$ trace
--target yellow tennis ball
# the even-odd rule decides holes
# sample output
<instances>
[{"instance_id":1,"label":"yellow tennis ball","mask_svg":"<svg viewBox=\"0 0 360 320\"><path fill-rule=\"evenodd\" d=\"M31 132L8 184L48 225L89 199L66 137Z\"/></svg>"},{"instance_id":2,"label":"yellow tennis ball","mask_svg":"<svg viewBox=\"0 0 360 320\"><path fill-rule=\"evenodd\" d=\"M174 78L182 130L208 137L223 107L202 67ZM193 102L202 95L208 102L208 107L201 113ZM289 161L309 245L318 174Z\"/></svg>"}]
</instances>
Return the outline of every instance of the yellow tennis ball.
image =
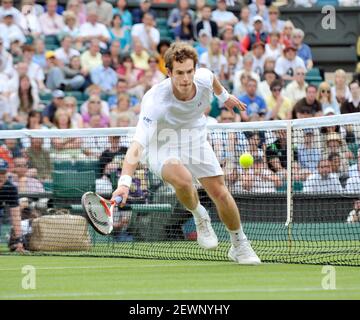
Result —
<instances>
[{"instance_id":1,"label":"yellow tennis ball","mask_svg":"<svg viewBox=\"0 0 360 320\"><path fill-rule=\"evenodd\" d=\"M241 155L239 159L240 166L243 168L248 168L252 166L254 161L253 157L252 155L248 153L245 153Z\"/></svg>"}]
</instances>

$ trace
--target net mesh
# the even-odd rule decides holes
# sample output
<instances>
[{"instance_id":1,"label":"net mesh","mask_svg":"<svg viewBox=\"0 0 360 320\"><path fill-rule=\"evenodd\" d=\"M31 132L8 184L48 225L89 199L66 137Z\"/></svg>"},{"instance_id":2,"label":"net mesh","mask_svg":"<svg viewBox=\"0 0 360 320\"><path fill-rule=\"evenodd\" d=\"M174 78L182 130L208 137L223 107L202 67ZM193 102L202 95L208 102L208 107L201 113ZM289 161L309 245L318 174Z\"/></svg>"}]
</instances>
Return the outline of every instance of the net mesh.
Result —
<instances>
[{"instance_id":1,"label":"net mesh","mask_svg":"<svg viewBox=\"0 0 360 320\"><path fill-rule=\"evenodd\" d=\"M240 123L209 126L208 139L225 173L225 181L239 208L244 231L261 260L267 262L336 264L359 265L360 259L360 160L359 155L360 121L348 116L335 116L306 120ZM137 257L142 258L227 260L227 253L230 245L228 232L218 216L214 204L200 184L196 184L200 200L210 215L214 229L219 239L219 247L212 251L205 251L198 246L194 221L191 214L177 200L174 190L165 184L144 164L139 165L134 176L127 207L116 209L114 215L114 232L108 236L98 235L85 220L80 198L86 191L94 191L109 199L116 186L126 152L135 129L116 129L80 130L3 131L1 150L3 158L8 150L8 181L17 187L22 220L22 231L27 249L34 254ZM11 211L16 205L16 189L9 188L0 195L1 229L1 253L6 255L9 241L13 240L11 224ZM239 157L244 153L250 153L254 159L252 167L245 169L239 165Z\"/></svg>"}]
</instances>

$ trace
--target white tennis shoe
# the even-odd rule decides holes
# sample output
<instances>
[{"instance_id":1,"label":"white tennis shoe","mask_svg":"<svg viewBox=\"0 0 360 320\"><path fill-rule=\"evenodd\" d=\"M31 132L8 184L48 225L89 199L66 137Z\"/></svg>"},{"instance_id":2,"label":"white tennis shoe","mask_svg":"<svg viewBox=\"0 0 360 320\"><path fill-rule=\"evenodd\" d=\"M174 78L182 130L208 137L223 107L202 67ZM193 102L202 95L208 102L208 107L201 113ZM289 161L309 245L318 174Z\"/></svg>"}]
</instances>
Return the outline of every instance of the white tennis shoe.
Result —
<instances>
[{"instance_id":1,"label":"white tennis shoe","mask_svg":"<svg viewBox=\"0 0 360 320\"><path fill-rule=\"evenodd\" d=\"M218 239L211 225L211 221L209 216L205 217L198 220L199 221L195 221L196 228L197 234L197 241L200 247L204 249L210 250L215 249L218 245Z\"/></svg>"},{"instance_id":2,"label":"white tennis shoe","mask_svg":"<svg viewBox=\"0 0 360 320\"><path fill-rule=\"evenodd\" d=\"M255 252L252 248L249 241L247 240L243 240L239 246L235 247L232 245L228 253L228 257L239 264L248 265L256 265L261 264L261 261Z\"/></svg>"}]
</instances>

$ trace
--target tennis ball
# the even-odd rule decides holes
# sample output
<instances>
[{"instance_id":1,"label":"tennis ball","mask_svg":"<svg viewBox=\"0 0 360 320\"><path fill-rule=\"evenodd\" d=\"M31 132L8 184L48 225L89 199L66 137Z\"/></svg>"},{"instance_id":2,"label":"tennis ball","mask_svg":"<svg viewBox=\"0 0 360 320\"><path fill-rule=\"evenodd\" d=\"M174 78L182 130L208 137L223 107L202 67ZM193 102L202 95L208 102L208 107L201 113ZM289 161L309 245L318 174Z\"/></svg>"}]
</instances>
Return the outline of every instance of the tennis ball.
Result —
<instances>
[{"instance_id":1,"label":"tennis ball","mask_svg":"<svg viewBox=\"0 0 360 320\"><path fill-rule=\"evenodd\" d=\"M254 161L254 160L252 155L248 153L245 153L241 155L239 159L239 163L242 168L248 168L252 166Z\"/></svg>"}]
</instances>

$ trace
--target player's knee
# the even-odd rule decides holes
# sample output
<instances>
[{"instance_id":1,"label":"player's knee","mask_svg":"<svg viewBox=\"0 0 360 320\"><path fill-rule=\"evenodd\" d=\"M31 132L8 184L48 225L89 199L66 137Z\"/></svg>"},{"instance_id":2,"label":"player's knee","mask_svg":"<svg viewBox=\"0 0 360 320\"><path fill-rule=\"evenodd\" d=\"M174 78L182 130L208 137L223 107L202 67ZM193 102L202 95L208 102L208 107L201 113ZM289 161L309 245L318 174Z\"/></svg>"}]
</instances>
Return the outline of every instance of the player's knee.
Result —
<instances>
[{"instance_id":1,"label":"player's knee","mask_svg":"<svg viewBox=\"0 0 360 320\"><path fill-rule=\"evenodd\" d=\"M192 177L190 173L185 171L183 171L183 172L169 176L166 180L169 183L177 190L190 190L192 187Z\"/></svg>"},{"instance_id":2,"label":"player's knee","mask_svg":"<svg viewBox=\"0 0 360 320\"><path fill-rule=\"evenodd\" d=\"M227 188L225 187L222 187L218 188L214 188L211 193L213 199L217 201L218 202L224 202L228 201L229 197L229 192Z\"/></svg>"}]
</instances>

